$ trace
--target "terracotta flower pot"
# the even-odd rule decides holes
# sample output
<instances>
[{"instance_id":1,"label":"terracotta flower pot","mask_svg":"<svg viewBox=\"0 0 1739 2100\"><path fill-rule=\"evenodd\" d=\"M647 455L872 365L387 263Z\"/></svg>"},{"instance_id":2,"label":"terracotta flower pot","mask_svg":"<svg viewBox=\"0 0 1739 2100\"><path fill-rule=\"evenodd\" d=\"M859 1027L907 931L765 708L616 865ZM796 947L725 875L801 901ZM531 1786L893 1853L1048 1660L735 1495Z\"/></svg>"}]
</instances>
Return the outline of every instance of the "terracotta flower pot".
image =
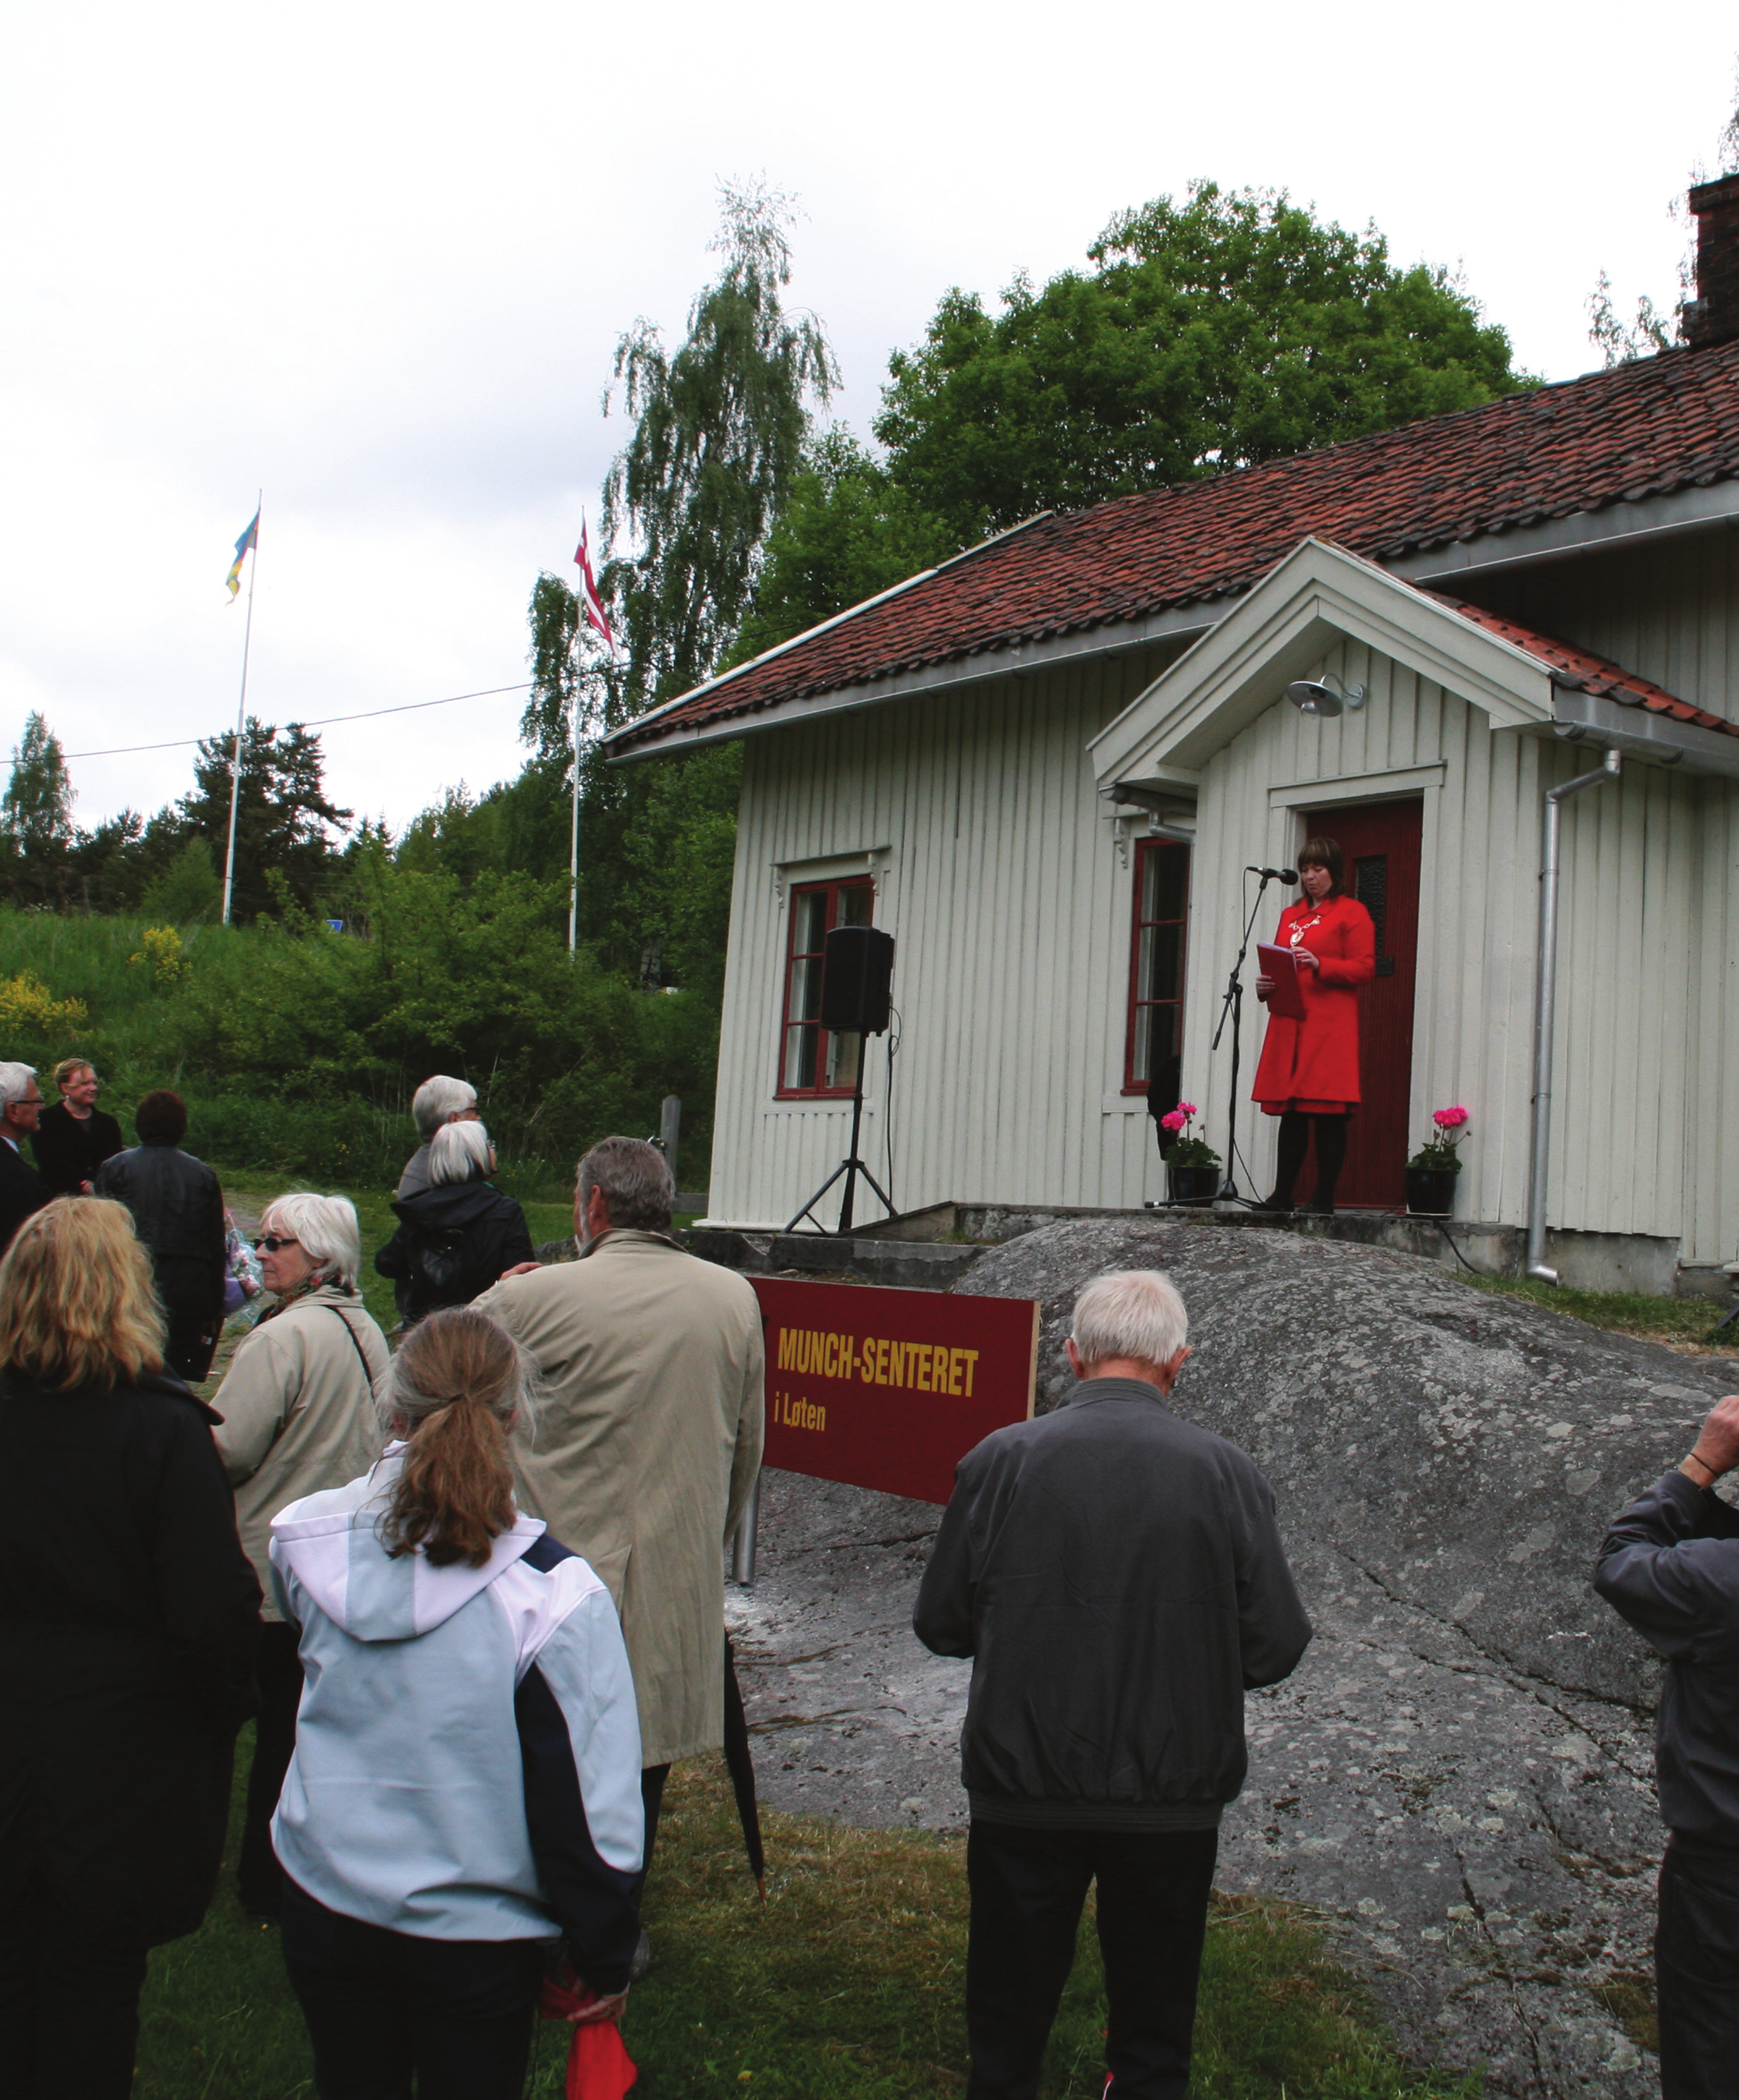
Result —
<instances>
[{"instance_id":1,"label":"terracotta flower pot","mask_svg":"<svg viewBox=\"0 0 1739 2100\"><path fill-rule=\"evenodd\" d=\"M1410 1167L1404 1170L1404 1183L1407 1209L1410 1215L1447 1217L1453 1213L1459 1169L1418 1169Z\"/></svg>"}]
</instances>

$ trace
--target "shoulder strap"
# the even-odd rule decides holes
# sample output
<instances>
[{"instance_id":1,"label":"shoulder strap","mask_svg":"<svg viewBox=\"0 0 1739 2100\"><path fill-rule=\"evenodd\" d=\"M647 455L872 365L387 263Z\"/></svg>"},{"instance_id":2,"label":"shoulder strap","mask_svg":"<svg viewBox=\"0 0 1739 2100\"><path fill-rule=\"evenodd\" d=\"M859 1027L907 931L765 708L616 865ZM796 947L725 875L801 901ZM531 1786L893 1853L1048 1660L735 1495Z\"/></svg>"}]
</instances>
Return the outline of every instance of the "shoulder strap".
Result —
<instances>
[{"instance_id":1,"label":"shoulder strap","mask_svg":"<svg viewBox=\"0 0 1739 2100\"><path fill-rule=\"evenodd\" d=\"M365 1384L371 1396L373 1392L373 1374L369 1369L367 1358L355 1330L346 1317L338 1307L329 1305L326 1309L332 1311L339 1320L351 1343L364 1374Z\"/></svg>"}]
</instances>

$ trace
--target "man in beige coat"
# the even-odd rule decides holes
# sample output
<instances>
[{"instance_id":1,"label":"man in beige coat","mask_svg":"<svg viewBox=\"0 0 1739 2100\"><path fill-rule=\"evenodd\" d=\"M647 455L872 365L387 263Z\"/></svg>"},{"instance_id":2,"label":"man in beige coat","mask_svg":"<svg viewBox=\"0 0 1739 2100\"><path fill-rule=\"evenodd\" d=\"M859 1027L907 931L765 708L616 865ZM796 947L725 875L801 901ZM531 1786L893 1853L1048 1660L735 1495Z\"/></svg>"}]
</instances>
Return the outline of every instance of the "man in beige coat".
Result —
<instances>
[{"instance_id":1,"label":"man in beige coat","mask_svg":"<svg viewBox=\"0 0 1739 2100\"><path fill-rule=\"evenodd\" d=\"M474 1303L501 1322L532 1357L548 1389L531 1448L519 1447L521 1500L560 1542L588 1560L611 1591L621 1617L638 1699L650 1860L664 1777L674 1760L721 1747L723 1739L723 1560L759 1471L764 1431L763 1337L757 1298L742 1276L693 1257L668 1236L675 1189L662 1153L640 1140L608 1137L580 1162L575 1211L580 1260L512 1272Z\"/></svg>"}]
</instances>

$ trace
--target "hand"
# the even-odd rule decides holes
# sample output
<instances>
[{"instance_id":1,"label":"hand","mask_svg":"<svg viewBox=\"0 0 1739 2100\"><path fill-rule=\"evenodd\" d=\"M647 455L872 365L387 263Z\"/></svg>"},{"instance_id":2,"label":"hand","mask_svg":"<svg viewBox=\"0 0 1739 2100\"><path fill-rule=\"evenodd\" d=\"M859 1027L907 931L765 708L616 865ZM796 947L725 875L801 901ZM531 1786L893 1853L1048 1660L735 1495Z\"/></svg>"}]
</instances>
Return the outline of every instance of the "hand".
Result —
<instances>
[{"instance_id":1,"label":"hand","mask_svg":"<svg viewBox=\"0 0 1739 2100\"><path fill-rule=\"evenodd\" d=\"M519 1263L502 1272L497 1281L504 1281L523 1275L537 1273L542 1265L536 1261Z\"/></svg>"},{"instance_id":2,"label":"hand","mask_svg":"<svg viewBox=\"0 0 1739 2100\"><path fill-rule=\"evenodd\" d=\"M80 1185L82 1192L87 1196L94 1193L94 1184L89 1180L85 1180L81 1182Z\"/></svg>"},{"instance_id":3,"label":"hand","mask_svg":"<svg viewBox=\"0 0 1739 2100\"><path fill-rule=\"evenodd\" d=\"M1308 946L1300 946L1292 951L1295 961L1300 966L1309 968L1320 975L1321 959Z\"/></svg>"},{"instance_id":4,"label":"hand","mask_svg":"<svg viewBox=\"0 0 1739 2100\"><path fill-rule=\"evenodd\" d=\"M1269 998L1274 988L1275 980L1265 975L1259 975L1255 982L1255 988L1258 999L1265 1001Z\"/></svg>"},{"instance_id":5,"label":"hand","mask_svg":"<svg viewBox=\"0 0 1739 2100\"><path fill-rule=\"evenodd\" d=\"M1723 1397L1707 1417L1688 1463L1717 1477L1739 1464L1739 1394ZM1694 1471L1686 1477L1696 1478Z\"/></svg>"},{"instance_id":6,"label":"hand","mask_svg":"<svg viewBox=\"0 0 1739 2100\"><path fill-rule=\"evenodd\" d=\"M625 1986L621 1992L611 1997L596 1999L567 2016L567 2023L574 2027L618 2018L626 2004L629 1991Z\"/></svg>"}]
</instances>

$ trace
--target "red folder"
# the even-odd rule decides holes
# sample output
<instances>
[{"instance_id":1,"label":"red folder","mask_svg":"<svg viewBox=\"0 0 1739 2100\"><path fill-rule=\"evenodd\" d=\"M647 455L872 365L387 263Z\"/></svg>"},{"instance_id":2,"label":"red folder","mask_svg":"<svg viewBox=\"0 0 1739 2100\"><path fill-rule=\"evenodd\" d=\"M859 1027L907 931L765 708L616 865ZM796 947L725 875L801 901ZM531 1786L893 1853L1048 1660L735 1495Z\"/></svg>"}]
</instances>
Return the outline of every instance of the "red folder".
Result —
<instances>
[{"instance_id":1,"label":"red folder","mask_svg":"<svg viewBox=\"0 0 1739 2100\"><path fill-rule=\"evenodd\" d=\"M1270 1013L1297 1021L1304 1020L1306 1010L1300 988L1299 967L1291 949L1266 943L1257 943L1259 973L1274 981L1267 1003Z\"/></svg>"}]
</instances>

